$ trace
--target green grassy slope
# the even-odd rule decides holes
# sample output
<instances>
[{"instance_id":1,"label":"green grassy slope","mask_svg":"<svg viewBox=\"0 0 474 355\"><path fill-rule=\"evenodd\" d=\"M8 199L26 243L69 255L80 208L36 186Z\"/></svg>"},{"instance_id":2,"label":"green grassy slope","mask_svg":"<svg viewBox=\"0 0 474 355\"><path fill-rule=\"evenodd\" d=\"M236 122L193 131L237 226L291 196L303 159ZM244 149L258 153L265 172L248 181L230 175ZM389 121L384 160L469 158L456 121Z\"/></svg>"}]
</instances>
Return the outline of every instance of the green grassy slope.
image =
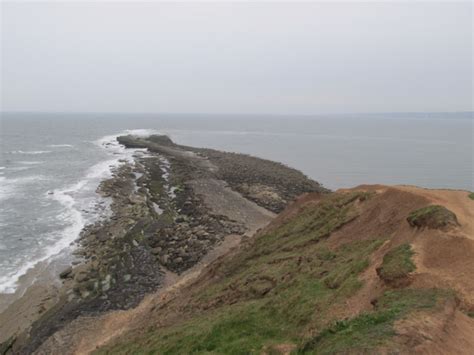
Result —
<instances>
[{"instance_id":1,"label":"green grassy slope","mask_svg":"<svg viewBox=\"0 0 474 355\"><path fill-rule=\"evenodd\" d=\"M198 289L186 302L186 306L181 308L182 317L162 326L151 326L145 331L127 336L97 352L112 354L122 353L145 354L242 354L279 353L279 346L284 344L295 353L322 353L366 352L381 347L387 348L395 347L393 325L395 321L407 316L412 312L437 307L441 300L453 296L449 291L429 289L425 290L403 289L387 292L375 302L373 310L350 319L336 319L332 310L346 306L346 300L355 294L363 285L359 275L369 266L371 254L383 244L384 240L378 236L345 244L337 248L331 248L328 241L331 233L357 217L362 203L371 197L368 193L357 192L353 193L336 193L326 196L316 205L310 206L280 226L263 235L257 236L251 245L221 265L217 271L218 277L206 287ZM414 270L409 247L404 246L394 251L384 261L385 272L409 272ZM159 311L152 317L160 317Z\"/></svg>"}]
</instances>

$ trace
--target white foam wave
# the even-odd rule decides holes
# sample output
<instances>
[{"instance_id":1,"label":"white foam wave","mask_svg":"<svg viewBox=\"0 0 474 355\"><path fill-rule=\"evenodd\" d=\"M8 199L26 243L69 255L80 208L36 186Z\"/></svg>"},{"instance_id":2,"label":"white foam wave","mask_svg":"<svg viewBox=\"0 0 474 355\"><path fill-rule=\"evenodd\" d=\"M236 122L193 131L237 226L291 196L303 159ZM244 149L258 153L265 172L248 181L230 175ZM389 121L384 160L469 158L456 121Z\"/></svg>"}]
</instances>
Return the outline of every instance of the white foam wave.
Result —
<instances>
[{"instance_id":1,"label":"white foam wave","mask_svg":"<svg viewBox=\"0 0 474 355\"><path fill-rule=\"evenodd\" d=\"M58 219L65 221L68 225L53 237L54 241L51 245L42 251L41 256L23 265L13 274L0 276L0 293L13 293L16 291L19 278L26 273L37 264L59 255L62 251L67 250L78 237L85 225L95 221L91 219L94 214L90 213L84 214L83 211L87 211L90 206L96 206L100 201L105 202L103 198L93 193L101 181L111 177L114 169L124 162L132 162L134 154L138 151L146 151L146 149L127 149L118 143L117 137L123 135L147 136L160 133L154 130L142 129L137 130L127 130L114 135L106 136L99 139L95 143L105 149L114 158L105 160L89 168L83 178L77 182L65 188L46 193L49 198L59 203L63 206L64 212L59 215ZM21 178L25 181L37 179L39 177ZM6 186L0 179L0 189ZM106 205L106 210L102 212L104 216L109 212Z\"/></svg>"},{"instance_id":2,"label":"white foam wave","mask_svg":"<svg viewBox=\"0 0 474 355\"><path fill-rule=\"evenodd\" d=\"M70 144L50 144L52 145L48 145L48 147L57 148L70 148L74 146Z\"/></svg>"},{"instance_id":3,"label":"white foam wave","mask_svg":"<svg viewBox=\"0 0 474 355\"><path fill-rule=\"evenodd\" d=\"M10 151L11 154L17 154L32 155L45 154L50 153L53 151L47 150L29 151L17 150L15 151Z\"/></svg>"},{"instance_id":4,"label":"white foam wave","mask_svg":"<svg viewBox=\"0 0 474 355\"><path fill-rule=\"evenodd\" d=\"M130 162L133 161L133 155L138 151L145 151L142 149L127 149L123 146L119 144L116 138L121 135L131 134L138 136L146 136L160 133L154 130L127 130L115 135L106 136L99 139L95 143L105 149L113 158L101 162L89 168L83 178L77 182L65 188L55 190L45 195L61 204L64 208L64 212L57 217L59 219L67 222L67 227L57 232L57 234L54 238L54 243L42 251L41 256L23 265L13 274L0 276L0 293L14 293L17 288L19 278L40 262L45 261L52 258L68 248L78 237L81 231L87 223L95 222L91 218L92 213L83 214L83 211L87 211L88 207L96 205L101 201L105 202L103 198L93 193L101 181L111 177L115 168L126 161ZM6 186L0 179L0 189ZM102 212L104 216L109 212L106 205L106 210ZM23 178L23 181L27 179L31 180L38 177Z\"/></svg>"},{"instance_id":5,"label":"white foam wave","mask_svg":"<svg viewBox=\"0 0 474 355\"><path fill-rule=\"evenodd\" d=\"M36 176L31 176L16 178L7 178L3 176L0 176L0 202L14 196L16 191L21 185L35 182L40 181L45 179L45 177L40 175L34 175Z\"/></svg>"},{"instance_id":6,"label":"white foam wave","mask_svg":"<svg viewBox=\"0 0 474 355\"><path fill-rule=\"evenodd\" d=\"M63 212L57 216L58 220L63 221L66 225L63 229L51 234L50 239L52 243L49 246L42 250L40 255L24 264L12 274L0 276L0 293L13 293L17 290L19 278L24 275L37 264L50 259L70 247L70 244L76 240L87 222L82 212L85 207L79 196L85 188L94 189L95 185L90 179L87 173L86 177L74 184L62 189L57 189L52 192L46 194L49 198L57 202L63 206ZM90 175L95 177L95 174Z\"/></svg>"},{"instance_id":7,"label":"white foam wave","mask_svg":"<svg viewBox=\"0 0 474 355\"><path fill-rule=\"evenodd\" d=\"M30 167L26 166L23 166L19 167L10 167L6 169L10 172L11 171L22 171L30 169Z\"/></svg>"},{"instance_id":8,"label":"white foam wave","mask_svg":"<svg viewBox=\"0 0 474 355\"><path fill-rule=\"evenodd\" d=\"M45 162L43 161L19 161L18 164L27 165L35 165L42 164Z\"/></svg>"},{"instance_id":9,"label":"white foam wave","mask_svg":"<svg viewBox=\"0 0 474 355\"><path fill-rule=\"evenodd\" d=\"M2 190L5 189L5 182L6 178L2 176L0 176L0 199L1 201L1 196L4 195L2 194L7 192Z\"/></svg>"},{"instance_id":10,"label":"white foam wave","mask_svg":"<svg viewBox=\"0 0 474 355\"><path fill-rule=\"evenodd\" d=\"M140 137L144 137L156 134L162 134L158 131L153 129L135 129L131 130L126 130L114 135L108 135L103 137L93 142L97 145L105 149L111 155L116 156L116 159L109 161L112 169L119 165L121 161L125 161L132 162L134 154L139 151L146 151L146 149L127 149L117 141L117 137L125 135L131 135Z\"/></svg>"}]
</instances>

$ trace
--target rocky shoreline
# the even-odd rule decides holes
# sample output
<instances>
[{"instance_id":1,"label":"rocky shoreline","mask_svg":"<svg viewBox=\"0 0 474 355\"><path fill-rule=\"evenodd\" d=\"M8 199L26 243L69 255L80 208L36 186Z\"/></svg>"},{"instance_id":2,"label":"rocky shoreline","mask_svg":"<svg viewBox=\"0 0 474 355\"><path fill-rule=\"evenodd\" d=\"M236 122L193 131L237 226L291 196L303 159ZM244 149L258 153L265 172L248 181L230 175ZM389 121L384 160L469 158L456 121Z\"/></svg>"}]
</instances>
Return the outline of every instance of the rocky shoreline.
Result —
<instances>
[{"instance_id":1,"label":"rocky shoreline","mask_svg":"<svg viewBox=\"0 0 474 355\"><path fill-rule=\"evenodd\" d=\"M118 138L119 142L128 148L147 148L147 153L136 153L134 163L124 163L114 173L113 177L99 185L98 192L106 197L111 197L111 218L84 229L79 240L80 247L75 253L83 262L65 269L60 276L63 282L57 302L46 310L21 334L14 334L0 346L0 353L48 353L48 340L57 332L79 317L96 316L108 311L133 308L148 294L156 290L162 285L165 273L179 274L193 267L211 250L229 236L249 236L266 221L270 221L274 212L279 212L291 201L304 192L328 192L321 185L309 179L300 172L277 163L244 155L175 145L167 136L153 136L146 138L127 136Z\"/></svg>"}]
</instances>

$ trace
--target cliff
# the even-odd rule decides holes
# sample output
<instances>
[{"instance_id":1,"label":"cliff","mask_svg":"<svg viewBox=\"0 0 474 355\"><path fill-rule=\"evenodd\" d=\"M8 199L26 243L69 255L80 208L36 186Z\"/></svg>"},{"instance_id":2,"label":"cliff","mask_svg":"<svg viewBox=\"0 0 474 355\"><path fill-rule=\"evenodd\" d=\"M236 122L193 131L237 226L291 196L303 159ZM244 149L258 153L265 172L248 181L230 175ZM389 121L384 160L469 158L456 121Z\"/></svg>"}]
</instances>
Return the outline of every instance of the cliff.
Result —
<instances>
[{"instance_id":1,"label":"cliff","mask_svg":"<svg viewBox=\"0 0 474 355\"><path fill-rule=\"evenodd\" d=\"M109 354L146 352L165 354L210 353L268 353L445 353L470 354L474 348L474 278L474 237L473 233L474 205L467 192L457 191L427 190L413 187L362 186L351 190L339 191L330 195L308 194L298 199L256 236L207 267L197 279L180 289L161 296L152 306L146 319L129 323L124 333L96 352Z\"/></svg>"}]
</instances>

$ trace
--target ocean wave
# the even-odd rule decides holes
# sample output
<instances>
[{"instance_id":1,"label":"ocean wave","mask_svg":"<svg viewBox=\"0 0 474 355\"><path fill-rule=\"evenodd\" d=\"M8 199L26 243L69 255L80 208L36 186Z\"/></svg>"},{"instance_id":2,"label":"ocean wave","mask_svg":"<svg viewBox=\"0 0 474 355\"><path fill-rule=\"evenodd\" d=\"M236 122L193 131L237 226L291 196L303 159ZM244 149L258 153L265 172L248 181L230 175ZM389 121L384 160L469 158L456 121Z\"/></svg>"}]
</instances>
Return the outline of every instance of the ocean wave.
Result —
<instances>
[{"instance_id":1,"label":"ocean wave","mask_svg":"<svg viewBox=\"0 0 474 355\"><path fill-rule=\"evenodd\" d=\"M17 290L19 279L39 263L50 260L67 248L76 240L87 221L82 212L83 207L79 198L75 197L87 186L88 179L86 178L64 188L56 189L51 193L51 192L45 194L48 198L55 201L61 205L63 211L55 217L65 226L59 230L51 233L48 238L50 244L41 250L38 256L23 264L13 272L7 275L0 276L0 293L13 293Z\"/></svg>"},{"instance_id":2,"label":"ocean wave","mask_svg":"<svg viewBox=\"0 0 474 355\"><path fill-rule=\"evenodd\" d=\"M13 171L22 171L30 169L30 167L28 166L21 166L19 167L8 167L6 170L10 172Z\"/></svg>"},{"instance_id":3,"label":"ocean wave","mask_svg":"<svg viewBox=\"0 0 474 355\"><path fill-rule=\"evenodd\" d=\"M146 137L152 135L158 135L163 134L159 131L154 129L133 129L131 130L125 130L116 134L112 135L107 135L102 137L94 142L95 144L100 146L109 150L114 149L119 149L122 153L125 148L117 142L117 137L125 135L131 135L141 137Z\"/></svg>"},{"instance_id":4,"label":"ocean wave","mask_svg":"<svg viewBox=\"0 0 474 355\"><path fill-rule=\"evenodd\" d=\"M67 250L78 237L86 224L93 223L100 218L106 216L110 211L110 203L95 192L100 182L111 177L114 169L125 161L133 161L133 156L137 150L143 151L143 149L127 149L118 143L116 138L121 135L128 134L143 136L160 133L154 130L127 130L115 135L105 136L94 142L99 146L105 149L113 158L105 160L90 167L82 178L74 184L45 193L48 198L57 202L63 207L63 212L56 217L67 225L62 229L52 233L50 238L51 244L41 251L41 256L24 264L12 274L0 276L0 293L14 293L18 286L19 279L38 263L52 259L63 251ZM105 208L102 212L90 213L92 207L105 202ZM23 181L31 181L38 177L23 178ZM0 189L13 184L5 185L0 179ZM9 191L10 196L15 191Z\"/></svg>"},{"instance_id":5,"label":"ocean wave","mask_svg":"<svg viewBox=\"0 0 474 355\"><path fill-rule=\"evenodd\" d=\"M71 148L74 146L70 144L50 144L52 145L48 145L48 147L57 148Z\"/></svg>"},{"instance_id":6,"label":"ocean wave","mask_svg":"<svg viewBox=\"0 0 474 355\"><path fill-rule=\"evenodd\" d=\"M131 135L141 137L145 137L156 134L162 134L161 132L153 129L133 129L131 130L126 130L113 135L108 135L101 138L93 142L95 144L105 149L110 155L114 155L116 158L110 161L110 168L112 169L116 167L121 164L120 161L126 161L130 162L133 161L133 155L138 151L145 151L148 149L127 149L117 141L117 137L125 135Z\"/></svg>"},{"instance_id":7,"label":"ocean wave","mask_svg":"<svg viewBox=\"0 0 474 355\"><path fill-rule=\"evenodd\" d=\"M18 164L27 165L35 165L42 164L45 162L43 161L18 161Z\"/></svg>"},{"instance_id":8,"label":"ocean wave","mask_svg":"<svg viewBox=\"0 0 474 355\"><path fill-rule=\"evenodd\" d=\"M2 201L12 197L15 195L16 190L24 184L33 183L45 179L45 177L41 175L30 176L17 178L7 178L3 176L0 176L0 201Z\"/></svg>"},{"instance_id":9,"label":"ocean wave","mask_svg":"<svg viewBox=\"0 0 474 355\"><path fill-rule=\"evenodd\" d=\"M19 154L30 155L47 154L53 152L49 150L45 150L29 151L17 150L15 151L11 151L8 153L13 154Z\"/></svg>"}]
</instances>

